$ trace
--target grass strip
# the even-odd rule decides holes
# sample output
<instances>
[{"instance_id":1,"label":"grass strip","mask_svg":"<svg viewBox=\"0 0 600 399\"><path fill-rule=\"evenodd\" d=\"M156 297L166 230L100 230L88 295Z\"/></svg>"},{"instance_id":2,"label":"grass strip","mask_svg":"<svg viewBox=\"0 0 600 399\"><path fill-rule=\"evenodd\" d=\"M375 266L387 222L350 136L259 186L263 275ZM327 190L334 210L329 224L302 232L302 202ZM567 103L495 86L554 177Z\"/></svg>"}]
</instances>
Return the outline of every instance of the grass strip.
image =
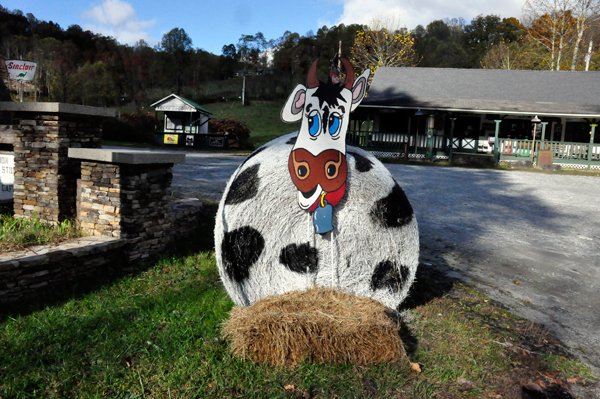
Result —
<instances>
[{"instance_id":1,"label":"grass strip","mask_svg":"<svg viewBox=\"0 0 600 399\"><path fill-rule=\"evenodd\" d=\"M14 218L11 213L3 212L0 215L0 252L6 252L20 250L30 246L51 244L55 245L70 239L82 236L82 232L75 222L69 220L65 220L57 225L46 224L39 221L37 215L31 218Z\"/></svg>"}]
</instances>

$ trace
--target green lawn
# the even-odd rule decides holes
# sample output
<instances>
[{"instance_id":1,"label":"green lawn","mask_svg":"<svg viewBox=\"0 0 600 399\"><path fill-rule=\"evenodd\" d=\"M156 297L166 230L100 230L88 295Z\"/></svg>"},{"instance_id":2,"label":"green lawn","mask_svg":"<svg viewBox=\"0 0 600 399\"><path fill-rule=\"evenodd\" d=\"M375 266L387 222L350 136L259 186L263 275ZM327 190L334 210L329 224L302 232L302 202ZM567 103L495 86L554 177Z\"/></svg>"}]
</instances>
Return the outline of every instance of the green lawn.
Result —
<instances>
[{"instance_id":1,"label":"green lawn","mask_svg":"<svg viewBox=\"0 0 600 399\"><path fill-rule=\"evenodd\" d=\"M418 373L407 364L379 364L368 366L313 364L306 363L295 368L268 367L233 357L220 334L221 324L233 306L219 279L211 241L212 221L208 219L198 232L202 242L188 242L194 250L167 256L136 274L113 277L103 284L90 287L76 286L17 310L13 307L0 315L0 398L202 398L242 397L247 398L359 398L376 397L519 398L522 385L536 381L548 390L568 391L572 386L594 384L590 371L561 352L559 343L538 326L513 315L476 290L423 267L407 305L407 322L399 329L411 361L419 364L423 372Z\"/></svg>"},{"instance_id":2,"label":"green lawn","mask_svg":"<svg viewBox=\"0 0 600 399\"><path fill-rule=\"evenodd\" d=\"M284 104L283 100L279 101L252 101L248 106L242 106L240 102L227 102L207 104L202 105L213 114L217 118L232 118L243 122L247 125L251 132L250 141L256 148L273 139L282 135L299 130L300 123L290 124L284 123L280 117L280 111Z\"/></svg>"}]
</instances>

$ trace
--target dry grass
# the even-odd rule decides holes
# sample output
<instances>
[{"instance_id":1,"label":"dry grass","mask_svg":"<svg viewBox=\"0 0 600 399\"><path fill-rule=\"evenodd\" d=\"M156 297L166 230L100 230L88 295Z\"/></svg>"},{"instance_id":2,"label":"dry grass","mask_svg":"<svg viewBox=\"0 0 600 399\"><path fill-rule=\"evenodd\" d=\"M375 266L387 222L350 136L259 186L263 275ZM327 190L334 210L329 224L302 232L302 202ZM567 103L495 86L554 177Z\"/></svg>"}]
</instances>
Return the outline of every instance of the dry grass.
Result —
<instances>
[{"instance_id":1,"label":"dry grass","mask_svg":"<svg viewBox=\"0 0 600 399\"><path fill-rule=\"evenodd\" d=\"M265 363L270 365L293 366L305 361L320 363L349 363L361 365L383 362L396 362L407 358L399 333L399 325L390 316L388 308L373 299L351 295L330 289L315 287L305 291L298 291L265 298L248 307L235 307L231 312L228 320L224 321L223 334L231 343L231 348L233 353L244 358L248 358L257 363Z\"/></svg>"}]
</instances>

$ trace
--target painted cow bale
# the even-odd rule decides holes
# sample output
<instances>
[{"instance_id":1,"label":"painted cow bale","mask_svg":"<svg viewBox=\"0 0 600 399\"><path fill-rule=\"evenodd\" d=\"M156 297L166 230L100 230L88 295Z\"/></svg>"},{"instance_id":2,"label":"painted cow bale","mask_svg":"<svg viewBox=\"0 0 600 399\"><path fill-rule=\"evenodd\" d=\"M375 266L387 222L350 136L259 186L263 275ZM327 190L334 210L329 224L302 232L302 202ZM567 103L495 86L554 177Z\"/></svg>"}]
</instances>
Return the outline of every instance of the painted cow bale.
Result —
<instances>
[{"instance_id":1,"label":"painted cow bale","mask_svg":"<svg viewBox=\"0 0 600 399\"><path fill-rule=\"evenodd\" d=\"M218 209L215 231L216 258L220 275L228 293L237 305L250 305L264 297L307 288L316 285L335 288L357 295L371 297L391 308L397 308L405 298L415 277L419 254L419 239L417 222L412 208L402 189L383 165L369 153L352 146L347 146L347 190L333 214L334 230L324 235L315 233L311 213L299 208L297 191L287 171L289 154L296 141L297 133L292 133L269 142L249 156L233 175L228 183Z\"/></svg>"}]
</instances>

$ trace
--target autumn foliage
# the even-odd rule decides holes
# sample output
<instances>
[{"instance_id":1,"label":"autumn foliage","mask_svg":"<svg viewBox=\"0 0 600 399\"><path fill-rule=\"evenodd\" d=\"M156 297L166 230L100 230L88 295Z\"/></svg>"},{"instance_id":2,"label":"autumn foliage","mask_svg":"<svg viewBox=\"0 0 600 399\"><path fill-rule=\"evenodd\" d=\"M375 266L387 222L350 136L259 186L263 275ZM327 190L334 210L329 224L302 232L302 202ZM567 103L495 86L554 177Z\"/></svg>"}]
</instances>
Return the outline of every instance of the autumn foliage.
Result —
<instances>
[{"instance_id":1,"label":"autumn foliage","mask_svg":"<svg viewBox=\"0 0 600 399\"><path fill-rule=\"evenodd\" d=\"M368 68L371 70L371 80L378 67L412 67L417 65L418 61L415 50L415 42L413 36L404 28L397 23L394 18L378 18L371 21L369 25L358 31L355 38L354 44L351 50L351 60L357 74Z\"/></svg>"}]
</instances>

